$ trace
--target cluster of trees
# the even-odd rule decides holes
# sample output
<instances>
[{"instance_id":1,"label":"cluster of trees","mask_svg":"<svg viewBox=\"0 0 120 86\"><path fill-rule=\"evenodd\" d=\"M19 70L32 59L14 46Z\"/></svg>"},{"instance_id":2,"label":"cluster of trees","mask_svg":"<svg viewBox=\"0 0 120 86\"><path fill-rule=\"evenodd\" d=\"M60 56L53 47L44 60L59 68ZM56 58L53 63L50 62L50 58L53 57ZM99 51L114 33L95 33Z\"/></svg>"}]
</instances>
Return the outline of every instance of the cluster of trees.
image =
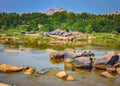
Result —
<instances>
[{"instance_id":1,"label":"cluster of trees","mask_svg":"<svg viewBox=\"0 0 120 86\"><path fill-rule=\"evenodd\" d=\"M75 14L77 13L62 11L64 12L57 12L52 15L48 15L40 13L34 12L36 13L26 13L22 14L12 13L0 13L0 30L5 30L13 28L16 28L22 26L26 26L22 29L24 30L26 27L26 30L30 31L32 30L36 31L37 30L47 31L51 31L59 28L62 29L69 31L70 30L78 31L87 33L98 32L107 32L111 33L112 32L116 32L120 30L120 13L119 15L115 14L111 15L98 15L87 13L81 13ZM40 24L44 27L41 28L38 28L38 24Z\"/></svg>"}]
</instances>

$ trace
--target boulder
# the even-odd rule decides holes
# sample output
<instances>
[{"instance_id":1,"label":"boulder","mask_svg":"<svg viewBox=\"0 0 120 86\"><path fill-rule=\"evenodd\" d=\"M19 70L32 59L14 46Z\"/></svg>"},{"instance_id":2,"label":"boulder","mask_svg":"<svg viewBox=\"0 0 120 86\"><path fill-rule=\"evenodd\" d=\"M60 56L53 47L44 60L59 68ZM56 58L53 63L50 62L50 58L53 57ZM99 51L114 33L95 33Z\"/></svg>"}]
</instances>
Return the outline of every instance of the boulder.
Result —
<instances>
[{"instance_id":1,"label":"boulder","mask_svg":"<svg viewBox=\"0 0 120 86\"><path fill-rule=\"evenodd\" d=\"M116 70L119 75L120 73L120 68L117 68Z\"/></svg>"},{"instance_id":2,"label":"boulder","mask_svg":"<svg viewBox=\"0 0 120 86\"><path fill-rule=\"evenodd\" d=\"M1 83L0 81L0 86L12 86L10 85L5 83Z\"/></svg>"},{"instance_id":3,"label":"boulder","mask_svg":"<svg viewBox=\"0 0 120 86\"><path fill-rule=\"evenodd\" d=\"M108 62L109 60L105 57L99 57L101 58L97 58L94 62L95 65L100 64L104 64Z\"/></svg>"},{"instance_id":4,"label":"boulder","mask_svg":"<svg viewBox=\"0 0 120 86\"><path fill-rule=\"evenodd\" d=\"M94 64L94 67L98 69L105 70L106 69L106 65L103 63L99 64Z\"/></svg>"},{"instance_id":5,"label":"boulder","mask_svg":"<svg viewBox=\"0 0 120 86\"><path fill-rule=\"evenodd\" d=\"M110 74L110 73L106 71L107 72L102 72L101 75L108 78L114 78L116 77Z\"/></svg>"},{"instance_id":6,"label":"boulder","mask_svg":"<svg viewBox=\"0 0 120 86\"><path fill-rule=\"evenodd\" d=\"M75 58L73 61L73 65L76 67L83 68L91 69L92 67L92 63L91 58L87 57L77 57L79 58Z\"/></svg>"},{"instance_id":7,"label":"boulder","mask_svg":"<svg viewBox=\"0 0 120 86\"><path fill-rule=\"evenodd\" d=\"M72 33L70 32L66 32L62 35L65 37L72 36Z\"/></svg>"},{"instance_id":8,"label":"boulder","mask_svg":"<svg viewBox=\"0 0 120 86\"><path fill-rule=\"evenodd\" d=\"M119 61L113 66L116 67L120 67L120 61Z\"/></svg>"},{"instance_id":9,"label":"boulder","mask_svg":"<svg viewBox=\"0 0 120 86\"><path fill-rule=\"evenodd\" d=\"M58 72L56 75L57 77L63 79L61 78L65 78L69 75L64 71L60 71L62 72Z\"/></svg>"},{"instance_id":10,"label":"boulder","mask_svg":"<svg viewBox=\"0 0 120 86\"><path fill-rule=\"evenodd\" d=\"M62 36L62 34L66 32L65 30L57 29L51 32L48 33L51 35L55 35Z\"/></svg>"},{"instance_id":11,"label":"boulder","mask_svg":"<svg viewBox=\"0 0 120 86\"><path fill-rule=\"evenodd\" d=\"M74 81L76 79L74 77L69 75L70 76L67 76L66 80L70 81Z\"/></svg>"},{"instance_id":12,"label":"boulder","mask_svg":"<svg viewBox=\"0 0 120 86\"><path fill-rule=\"evenodd\" d=\"M22 71L23 69L23 67L20 67L14 66L10 64L0 64L0 72L13 72Z\"/></svg>"},{"instance_id":13,"label":"boulder","mask_svg":"<svg viewBox=\"0 0 120 86\"><path fill-rule=\"evenodd\" d=\"M67 63L72 62L73 62L73 60L77 55L74 53L75 52L70 50L70 52L68 49L66 52L65 50L64 57L64 62L69 62Z\"/></svg>"},{"instance_id":14,"label":"boulder","mask_svg":"<svg viewBox=\"0 0 120 86\"><path fill-rule=\"evenodd\" d=\"M106 54L101 57L96 59L94 62L94 64L104 64L108 62L114 54L114 52L107 52Z\"/></svg>"},{"instance_id":15,"label":"boulder","mask_svg":"<svg viewBox=\"0 0 120 86\"><path fill-rule=\"evenodd\" d=\"M35 70L34 68L30 68L23 73L25 74L32 74L36 71Z\"/></svg>"},{"instance_id":16,"label":"boulder","mask_svg":"<svg viewBox=\"0 0 120 86\"><path fill-rule=\"evenodd\" d=\"M30 68L27 66L23 66L23 70L26 70Z\"/></svg>"},{"instance_id":17,"label":"boulder","mask_svg":"<svg viewBox=\"0 0 120 86\"><path fill-rule=\"evenodd\" d=\"M43 31L42 36L47 37L49 37L49 33L48 32L44 32Z\"/></svg>"},{"instance_id":18,"label":"boulder","mask_svg":"<svg viewBox=\"0 0 120 86\"><path fill-rule=\"evenodd\" d=\"M64 59L64 52L60 51L59 52L55 52L50 54L50 58L53 59Z\"/></svg>"},{"instance_id":19,"label":"boulder","mask_svg":"<svg viewBox=\"0 0 120 86\"><path fill-rule=\"evenodd\" d=\"M106 66L106 69L107 71L112 73L116 71L115 68L116 67L112 67Z\"/></svg>"},{"instance_id":20,"label":"boulder","mask_svg":"<svg viewBox=\"0 0 120 86\"><path fill-rule=\"evenodd\" d=\"M41 75L43 75L47 72L43 71L39 71L41 72L38 72L34 75L37 77Z\"/></svg>"},{"instance_id":21,"label":"boulder","mask_svg":"<svg viewBox=\"0 0 120 86\"><path fill-rule=\"evenodd\" d=\"M81 51L81 56L88 56L93 57L94 55L94 53L89 50L85 50Z\"/></svg>"}]
</instances>

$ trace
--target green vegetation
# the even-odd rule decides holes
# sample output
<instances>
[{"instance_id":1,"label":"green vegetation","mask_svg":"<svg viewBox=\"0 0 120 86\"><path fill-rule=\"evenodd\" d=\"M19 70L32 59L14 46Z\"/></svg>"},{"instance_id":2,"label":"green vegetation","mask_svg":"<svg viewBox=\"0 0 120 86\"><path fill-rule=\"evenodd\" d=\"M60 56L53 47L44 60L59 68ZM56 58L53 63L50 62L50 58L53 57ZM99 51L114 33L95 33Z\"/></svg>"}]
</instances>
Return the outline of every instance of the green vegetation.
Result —
<instances>
[{"instance_id":1,"label":"green vegetation","mask_svg":"<svg viewBox=\"0 0 120 86\"><path fill-rule=\"evenodd\" d=\"M120 13L119 15L115 14L111 15L97 15L86 13L80 13L76 14L72 12L68 12L64 11L62 12L57 12L52 15L48 15L40 13L27 13L23 14L11 13L0 13L0 32L4 32L6 31L11 32L7 30L13 29L11 30L14 31L51 31L56 29L59 28L69 31L69 30L74 31L78 31L86 33L96 33L100 32L111 33L116 33L120 32ZM40 25L43 27L38 27L38 25Z\"/></svg>"}]
</instances>

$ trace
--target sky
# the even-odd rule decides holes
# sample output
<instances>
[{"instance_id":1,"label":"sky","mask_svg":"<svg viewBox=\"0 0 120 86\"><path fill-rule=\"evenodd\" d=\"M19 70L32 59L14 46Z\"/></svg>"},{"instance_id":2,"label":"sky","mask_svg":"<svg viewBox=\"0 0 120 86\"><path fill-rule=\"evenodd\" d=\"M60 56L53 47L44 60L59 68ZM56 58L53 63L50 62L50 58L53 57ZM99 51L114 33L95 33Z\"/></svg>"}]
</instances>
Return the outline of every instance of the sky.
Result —
<instances>
[{"instance_id":1,"label":"sky","mask_svg":"<svg viewBox=\"0 0 120 86\"><path fill-rule=\"evenodd\" d=\"M53 8L58 7L67 9L76 13L86 12L96 14L104 14L113 12L120 11L120 0L0 0L0 12L12 12L21 13L36 12L41 12L45 11L49 8Z\"/></svg>"}]
</instances>

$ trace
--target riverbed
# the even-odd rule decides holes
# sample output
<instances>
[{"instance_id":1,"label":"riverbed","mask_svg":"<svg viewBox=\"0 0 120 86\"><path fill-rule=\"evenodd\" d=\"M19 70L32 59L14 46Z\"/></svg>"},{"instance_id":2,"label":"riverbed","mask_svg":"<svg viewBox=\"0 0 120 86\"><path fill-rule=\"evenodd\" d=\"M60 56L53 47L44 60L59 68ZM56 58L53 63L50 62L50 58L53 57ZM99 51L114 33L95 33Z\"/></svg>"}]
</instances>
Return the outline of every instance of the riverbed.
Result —
<instances>
[{"instance_id":1,"label":"riverbed","mask_svg":"<svg viewBox=\"0 0 120 86\"><path fill-rule=\"evenodd\" d=\"M66 47L63 47L63 45L54 45L50 46L42 45L38 45L34 44L30 45L30 43L1 43L0 46L0 64L11 64L16 66L20 66L27 65L36 69L36 71L48 71L47 73L38 77L35 76L35 74L29 75L25 75L22 70L22 72L10 73L0 73L0 82L2 82L17 86L120 86L120 75L116 75L116 77L115 79L111 79L103 77L99 74L105 70L91 69L93 70L82 69L78 69L70 67L68 67L68 65L61 61L62 62L56 62L49 59L49 54L47 53L46 52L47 49L54 49L54 48L58 50L65 50L67 46L69 46L70 45L66 45ZM120 50L111 47L101 46L90 45L86 45L84 46L78 46L72 47L73 49L78 50L90 50L94 52L95 53L95 57L98 58L105 54L108 51L113 51ZM75 78L75 81L68 81L62 80L56 77L55 74L63 69L66 72L71 75ZM22 49L29 50L28 52L12 53L1 52L6 49Z\"/></svg>"}]
</instances>

